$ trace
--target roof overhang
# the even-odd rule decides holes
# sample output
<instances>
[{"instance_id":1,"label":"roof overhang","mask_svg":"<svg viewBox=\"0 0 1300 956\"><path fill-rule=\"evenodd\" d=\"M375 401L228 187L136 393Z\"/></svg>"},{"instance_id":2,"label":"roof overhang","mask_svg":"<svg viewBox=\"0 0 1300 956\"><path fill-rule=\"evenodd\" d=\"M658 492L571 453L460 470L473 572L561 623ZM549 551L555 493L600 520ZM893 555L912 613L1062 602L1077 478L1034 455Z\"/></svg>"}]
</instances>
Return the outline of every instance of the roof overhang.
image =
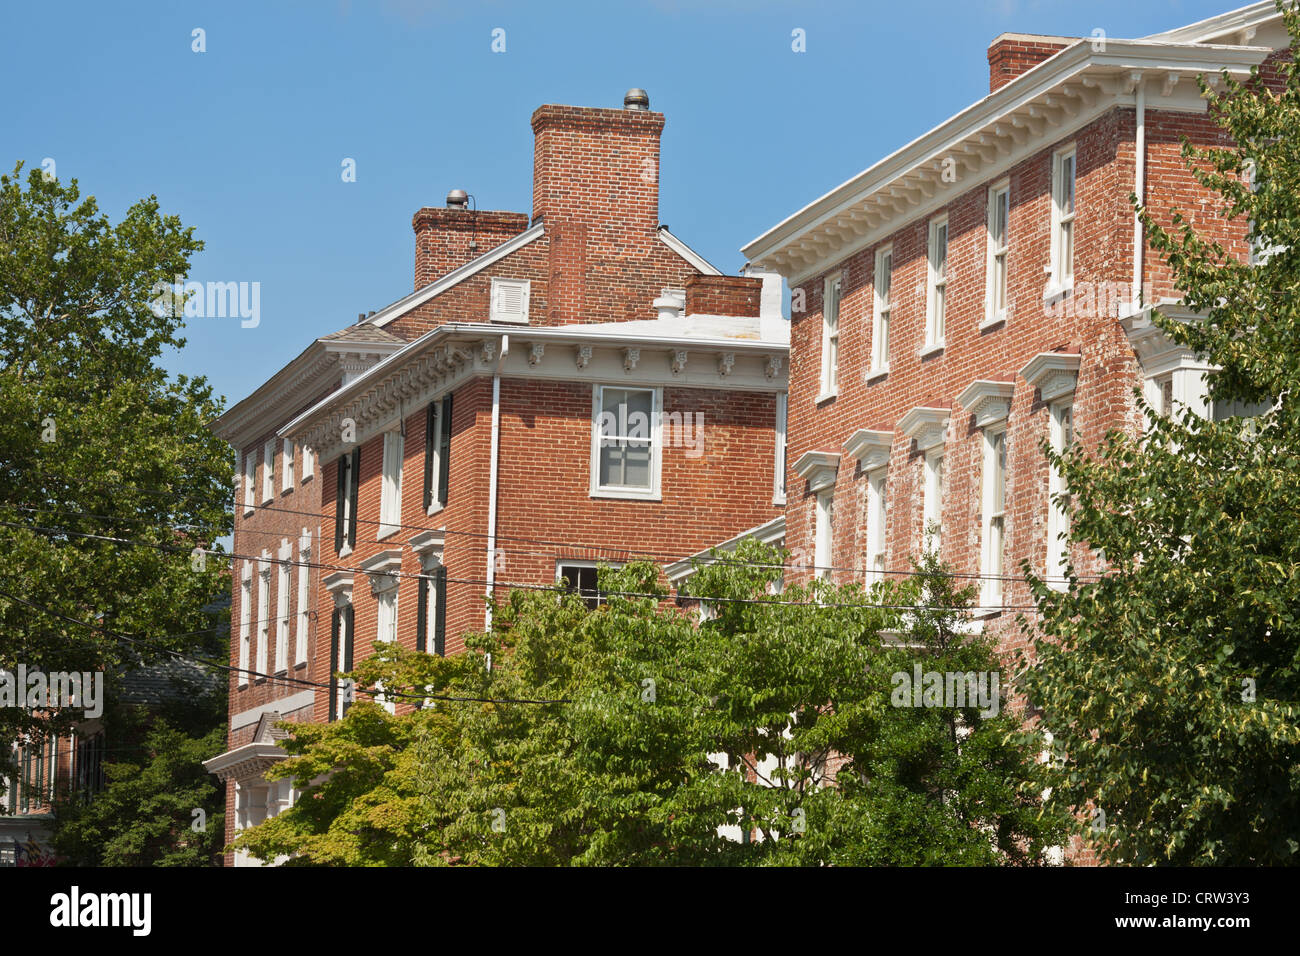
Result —
<instances>
[{"instance_id":1,"label":"roof overhang","mask_svg":"<svg viewBox=\"0 0 1300 956\"><path fill-rule=\"evenodd\" d=\"M231 779L244 780L262 776L267 769L287 757L287 753L279 746L271 743L250 743L233 749L203 762L204 768L210 773L217 775L223 782Z\"/></svg>"},{"instance_id":2,"label":"roof overhang","mask_svg":"<svg viewBox=\"0 0 1300 956\"><path fill-rule=\"evenodd\" d=\"M996 178L1012 166L1116 107L1135 104L1138 83L1149 89L1148 108L1204 112L1206 105L1194 81L1202 73L1217 83L1220 70L1241 78L1273 52L1271 47L1140 40L1082 38L808 205L742 248L749 262L776 270L794 285L885 238L906 223L940 208L979 182Z\"/></svg>"},{"instance_id":3,"label":"roof overhang","mask_svg":"<svg viewBox=\"0 0 1300 956\"><path fill-rule=\"evenodd\" d=\"M782 542L785 535L785 516L781 515L763 524L747 530L710 548L665 566L665 574L676 590L680 590L681 584L693 574L698 565L715 563L714 551L720 554L733 553L741 541L751 539L767 544Z\"/></svg>"}]
</instances>

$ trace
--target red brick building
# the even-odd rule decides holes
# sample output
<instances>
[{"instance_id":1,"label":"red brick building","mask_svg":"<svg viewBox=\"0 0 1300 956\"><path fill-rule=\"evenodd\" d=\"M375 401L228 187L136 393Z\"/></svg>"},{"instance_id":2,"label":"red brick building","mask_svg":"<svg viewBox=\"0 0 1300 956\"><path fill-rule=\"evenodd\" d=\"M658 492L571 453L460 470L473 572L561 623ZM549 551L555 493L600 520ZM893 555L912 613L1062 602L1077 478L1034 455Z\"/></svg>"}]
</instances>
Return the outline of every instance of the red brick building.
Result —
<instances>
[{"instance_id":1,"label":"red brick building","mask_svg":"<svg viewBox=\"0 0 1300 956\"><path fill-rule=\"evenodd\" d=\"M743 248L750 263L780 272L792 288L787 541L807 574L865 582L906 570L929 541L957 571L982 576L978 620L1009 647L1019 639L1014 612L1033 604L1018 571L1023 560L1063 585L1067 515L1049 496L1063 489L1040 450L1039 441L1097 443L1108 429L1142 427L1132 390L1139 385L1156 408L1182 402L1207 414L1205 364L1152 329L1150 307L1178 315L1180 295L1166 267L1144 246L1128 196L1134 192L1168 223L1170 206L1181 207L1194 227L1215 233L1235 255L1247 256L1243 224L1229 224L1217 215L1218 202L1196 184L1179 157L1181 135L1201 144L1222 142L1194 79L1199 73L1244 75L1290 44L1273 2L1263 2L1198 24L1138 40L1001 35L989 46L989 94L785 220ZM1080 574L1096 570L1095 557L1078 548L1069 556Z\"/></svg>"},{"instance_id":2,"label":"red brick building","mask_svg":"<svg viewBox=\"0 0 1300 956\"><path fill-rule=\"evenodd\" d=\"M535 147L533 214L472 210L460 190L445 205L415 213L415 292L322 339L214 425L242 456L242 487L236 513L231 663L246 674L232 679L229 750L205 764L227 781L228 837L289 805L290 788L268 785L262 773L282 756L276 720L335 720L344 706L331 676L368 656L379 639L445 655L463 650L463 634L491 623L485 596L515 585L553 585L562 578L594 595L596 563L648 558L667 563L780 516L784 501L784 419L789 327L780 310L781 279L773 273L725 277L657 221L661 114L650 111L643 91L631 91L622 110L543 106L532 115Z\"/></svg>"}]
</instances>

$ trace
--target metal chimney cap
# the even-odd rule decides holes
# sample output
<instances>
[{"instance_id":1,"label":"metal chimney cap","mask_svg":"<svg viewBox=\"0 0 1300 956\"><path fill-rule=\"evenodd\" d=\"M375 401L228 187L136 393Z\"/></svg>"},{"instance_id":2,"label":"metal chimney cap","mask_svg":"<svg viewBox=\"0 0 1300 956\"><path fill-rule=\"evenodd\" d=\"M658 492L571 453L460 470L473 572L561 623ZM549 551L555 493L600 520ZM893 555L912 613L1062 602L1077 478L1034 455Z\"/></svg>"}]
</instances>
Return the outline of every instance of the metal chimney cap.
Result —
<instances>
[{"instance_id":1,"label":"metal chimney cap","mask_svg":"<svg viewBox=\"0 0 1300 956\"><path fill-rule=\"evenodd\" d=\"M468 204L468 196L465 190L459 189L453 189L448 194L446 198L446 208L451 209L466 209Z\"/></svg>"},{"instance_id":2,"label":"metal chimney cap","mask_svg":"<svg viewBox=\"0 0 1300 956\"><path fill-rule=\"evenodd\" d=\"M627 91L624 98L624 108L630 110L650 110L648 93L644 89L638 88L632 88Z\"/></svg>"}]
</instances>

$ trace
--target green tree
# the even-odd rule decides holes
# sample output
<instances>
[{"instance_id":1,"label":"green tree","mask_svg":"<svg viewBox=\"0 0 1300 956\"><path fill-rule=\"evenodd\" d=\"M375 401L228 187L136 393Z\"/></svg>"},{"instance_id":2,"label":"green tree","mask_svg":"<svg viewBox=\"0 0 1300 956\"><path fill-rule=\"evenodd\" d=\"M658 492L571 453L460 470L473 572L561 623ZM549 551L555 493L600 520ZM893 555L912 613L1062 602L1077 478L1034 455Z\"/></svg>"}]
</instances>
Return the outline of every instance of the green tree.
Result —
<instances>
[{"instance_id":1,"label":"green tree","mask_svg":"<svg viewBox=\"0 0 1300 956\"><path fill-rule=\"evenodd\" d=\"M429 701L416 713L394 718L372 703L358 703L341 722L323 727L295 725L290 757L273 774L294 776L304 793L298 804L235 841L264 859L290 854L299 863L342 862L499 865L1036 864L1064 834L1062 818L1042 813L1036 747L1016 733L1019 719L987 700L895 706L896 674L1001 672L993 647L968 628L969 592L954 589L952 576L931 560L903 585L793 588L774 594L782 552L751 542L697 570L691 593L712 612L704 623L663 601L655 566L641 563L600 571L605 600L593 611L574 593L516 590L495 610L493 632L468 636L468 653L444 661L385 645L356 672L362 685ZM883 645L887 632L907 638Z\"/></svg>"},{"instance_id":2,"label":"green tree","mask_svg":"<svg viewBox=\"0 0 1300 956\"><path fill-rule=\"evenodd\" d=\"M65 184L33 169L24 182L21 163L0 179L0 554L0 666L59 671L104 671L112 696L120 674L156 656L159 646L188 647L193 637L163 638L209 627L203 606L228 587L228 569L220 559L192 560L190 551L230 533L232 470L228 448L206 428L222 408L203 378L169 377L158 361L164 350L183 347L177 312L154 307L160 287L184 275L201 244L175 216L162 215L155 197L134 203L116 224L100 211L93 197L82 198L76 180ZM0 740L14 740L28 730L63 730L78 714L35 715L19 708L0 709ZM133 539L135 547L108 538ZM108 637L107 630L133 639Z\"/></svg>"},{"instance_id":3,"label":"green tree","mask_svg":"<svg viewBox=\"0 0 1300 956\"><path fill-rule=\"evenodd\" d=\"M1168 418L1141 404L1151 423L1141 436L1112 433L1098 450L1077 449L1058 461L1073 496L1072 538L1104 553L1108 572L1096 581L1073 580L1066 594L1032 582L1042 618L1027 687L1059 749L1051 799L1056 806L1076 809L1102 859L1129 864L1294 864L1300 861L1300 632L1300 367L1300 76L1294 51L1280 65L1280 90L1271 90L1254 74L1243 84L1224 74L1225 89L1216 95L1201 81L1212 115L1231 145L1206 149L1184 141L1183 156L1201 186L1222 197L1222 217L1248 227L1256 262L1238 259L1175 213L1170 229L1139 208L1150 244L1168 263L1198 321L1187 325L1156 313L1151 319L1174 341L1188 346L1218 368L1208 384L1217 413L1207 420L1183 410ZM1296 51L1300 18L1280 3ZM1272 407L1249 421L1234 413L1262 407Z\"/></svg>"}]
</instances>

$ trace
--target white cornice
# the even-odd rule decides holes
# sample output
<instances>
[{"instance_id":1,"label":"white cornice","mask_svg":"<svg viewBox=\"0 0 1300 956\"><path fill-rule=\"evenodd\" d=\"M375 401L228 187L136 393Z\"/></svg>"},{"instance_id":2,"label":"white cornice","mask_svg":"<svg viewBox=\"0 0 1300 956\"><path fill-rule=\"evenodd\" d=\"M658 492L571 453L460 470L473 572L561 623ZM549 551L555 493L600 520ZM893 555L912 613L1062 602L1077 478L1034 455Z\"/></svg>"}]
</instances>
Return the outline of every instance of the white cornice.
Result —
<instances>
[{"instance_id":1,"label":"white cornice","mask_svg":"<svg viewBox=\"0 0 1300 956\"><path fill-rule=\"evenodd\" d=\"M742 248L748 261L779 271L794 285L825 270L949 202L1118 105L1131 105L1136 99L1131 83L1135 73L1145 82L1175 73L1189 92L1175 96L1179 84L1159 84L1156 91L1164 96L1148 96L1148 108L1205 111L1205 101L1190 92L1196 74L1226 70L1242 77L1269 54L1272 48L1109 39L1100 45L1083 38L808 205Z\"/></svg>"},{"instance_id":2,"label":"white cornice","mask_svg":"<svg viewBox=\"0 0 1300 956\"><path fill-rule=\"evenodd\" d=\"M414 308L433 298L532 242L544 234L544 224L540 222L515 237L407 296L377 311L374 315L367 318L366 322L382 327Z\"/></svg>"},{"instance_id":3,"label":"white cornice","mask_svg":"<svg viewBox=\"0 0 1300 956\"><path fill-rule=\"evenodd\" d=\"M864 471L871 471L888 463L892 446L893 432L879 430L859 429L844 443L844 448L850 455L859 460Z\"/></svg>"},{"instance_id":4,"label":"white cornice","mask_svg":"<svg viewBox=\"0 0 1300 956\"><path fill-rule=\"evenodd\" d=\"M341 608L351 603L354 577L350 571L338 571L324 577L322 584L333 598L336 607Z\"/></svg>"},{"instance_id":5,"label":"white cornice","mask_svg":"<svg viewBox=\"0 0 1300 956\"><path fill-rule=\"evenodd\" d=\"M1230 35L1237 35L1254 30L1267 23L1280 19L1276 4L1271 0L1262 1L1179 28L1151 35L1144 39L1177 43L1200 43Z\"/></svg>"},{"instance_id":6,"label":"white cornice","mask_svg":"<svg viewBox=\"0 0 1300 956\"><path fill-rule=\"evenodd\" d=\"M918 451L924 453L944 443L951 413L950 409L942 407L920 406L910 409L900 420L898 428L915 441Z\"/></svg>"},{"instance_id":7,"label":"white cornice","mask_svg":"<svg viewBox=\"0 0 1300 956\"><path fill-rule=\"evenodd\" d=\"M1050 402L1069 394L1075 390L1077 377L1081 362L1081 354L1073 353L1043 352L1033 357L1020 371L1019 375L1033 388L1039 390L1042 402Z\"/></svg>"},{"instance_id":8,"label":"white cornice","mask_svg":"<svg viewBox=\"0 0 1300 956\"><path fill-rule=\"evenodd\" d=\"M1015 383L990 380L975 380L958 396L957 402L973 415L975 427L982 428L1005 421L1008 417Z\"/></svg>"},{"instance_id":9,"label":"white cornice","mask_svg":"<svg viewBox=\"0 0 1300 956\"><path fill-rule=\"evenodd\" d=\"M396 587L399 580L397 574L400 570L403 551L399 548L391 548L378 553L360 563L360 570L368 575L373 595L377 596Z\"/></svg>"},{"instance_id":10,"label":"white cornice","mask_svg":"<svg viewBox=\"0 0 1300 956\"><path fill-rule=\"evenodd\" d=\"M809 491L816 492L834 485L838 469L840 457L839 452L828 450L813 450L805 453L793 465L794 472L809 483Z\"/></svg>"}]
</instances>

